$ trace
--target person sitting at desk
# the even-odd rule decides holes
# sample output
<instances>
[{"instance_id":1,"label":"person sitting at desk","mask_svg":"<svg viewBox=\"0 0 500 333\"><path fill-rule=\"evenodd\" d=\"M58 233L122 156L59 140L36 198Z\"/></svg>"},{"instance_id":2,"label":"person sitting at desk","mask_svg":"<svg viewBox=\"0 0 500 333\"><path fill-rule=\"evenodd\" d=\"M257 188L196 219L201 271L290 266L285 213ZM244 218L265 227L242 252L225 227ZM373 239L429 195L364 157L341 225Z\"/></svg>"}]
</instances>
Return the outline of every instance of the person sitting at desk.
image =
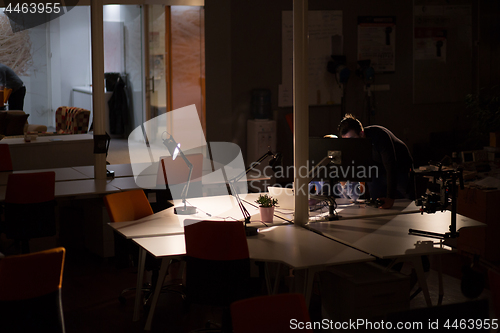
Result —
<instances>
[{"instance_id":1,"label":"person sitting at desk","mask_svg":"<svg viewBox=\"0 0 500 333\"><path fill-rule=\"evenodd\" d=\"M12 89L11 94L8 99L9 106L9 110L23 110L24 106L24 100L26 92L26 88L23 82L19 77L12 69L5 65L0 63L0 84L2 91L4 87Z\"/></svg>"},{"instance_id":2,"label":"person sitting at desk","mask_svg":"<svg viewBox=\"0 0 500 333\"><path fill-rule=\"evenodd\" d=\"M338 131L342 138L367 138L371 139L372 145L372 158L375 164L378 168L378 177L374 175L371 181L367 183L369 194L372 199L379 199L384 203L378 208L388 209L393 206L395 199L405 197L413 200L412 187L410 183L410 172L413 166L413 160L406 144L399 139L390 131L385 127L374 125L363 128L361 122L352 115L346 114L338 126Z\"/></svg>"}]
</instances>

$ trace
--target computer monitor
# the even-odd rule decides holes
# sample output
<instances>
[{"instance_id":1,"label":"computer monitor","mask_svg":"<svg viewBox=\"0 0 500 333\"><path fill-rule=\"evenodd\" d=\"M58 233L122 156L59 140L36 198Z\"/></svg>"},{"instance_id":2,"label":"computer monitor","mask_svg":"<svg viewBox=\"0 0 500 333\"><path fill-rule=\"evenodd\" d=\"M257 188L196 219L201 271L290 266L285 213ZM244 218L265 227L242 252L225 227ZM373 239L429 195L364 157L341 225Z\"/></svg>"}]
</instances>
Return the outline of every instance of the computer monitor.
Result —
<instances>
[{"instance_id":1,"label":"computer monitor","mask_svg":"<svg viewBox=\"0 0 500 333\"><path fill-rule=\"evenodd\" d=\"M372 159L372 147L371 140L367 138L325 138L311 137L309 140L309 168L310 170L324 159L325 157L330 156L332 161L324 167L320 166L313 176L313 179L317 179L337 181L370 181L377 171Z\"/></svg>"}]
</instances>

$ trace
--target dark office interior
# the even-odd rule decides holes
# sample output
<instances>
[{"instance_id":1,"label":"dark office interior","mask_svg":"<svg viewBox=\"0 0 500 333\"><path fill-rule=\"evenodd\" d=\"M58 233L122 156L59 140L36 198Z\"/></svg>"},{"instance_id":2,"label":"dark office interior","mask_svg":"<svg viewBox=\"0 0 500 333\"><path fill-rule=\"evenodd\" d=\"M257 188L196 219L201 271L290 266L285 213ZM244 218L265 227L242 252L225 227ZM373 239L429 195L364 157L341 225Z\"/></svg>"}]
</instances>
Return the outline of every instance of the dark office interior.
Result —
<instances>
[{"instance_id":1,"label":"dark office interior","mask_svg":"<svg viewBox=\"0 0 500 333\"><path fill-rule=\"evenodd\" d=\"M309 137L337 134L337 126L346 112L354 115L365 125L380 125L386 127L407 145L412 155L415 168L426 166L432 161L450 167L463 166L466 189L459 191L456 199L458 213L486 224L488 228L463 233L459 239L459 251L442 256L442 260L429 259L425 266L433 307L427 307L422 293L418 292L414 275L408 267L398 268L407 279L396 283L411 283L410 293L402 310L375 316L372 320L428 321L446 318L461 318L467 314L476 319L499 318L500 309L496 313L494 298L500 298L490 288L488 270L498 270L500 263L500 250L497 239L500 235L499 210L500 188L473 185L476 181L489 177L500 179L500 2L491 0L388 0L384 1L308 0L309 11L342 11L342 55L351 74L343 87L342 103L309 106ZM276 150L282 153L284 166L293 166L294 135L286 116L294 112L292 106L281 107L279 87L282 83L282 13L293 9L293 0L204 0L206 94L206 142L233 142L241 148L243 157L247 156L247 121L254 117L252 110L252 90L263 89L270 91L272 111L271 118L276 121ZM87 250L82 235L87 217L104 208L101 197L85 199L74 206L64 203L60 208L60 239L32 240L31 248L65 246L66 254L61 294L66 332L143 332L150 303L142 307L139 321L133 322L134 292L125 293L122 299L117 299L123 289L135 286L137 275L137 262L117 257L103 258ZM174 263L165 283L175 291L161 293L150 332L190 332L204 327L209 322L219 323L225 316L220 307L189 306L181 295L184 291L178 273L179 263ZM387 72L375 72L370 81L373 90L368 96L366 82L359 72L358 49L359 17L390 17L394 19L394 69ZM336 304L334 284L343 283L324 273L315 277L309 309L310 320L318 322L343 307L363 308L363 293L338 298L349 303ZM418 26L445 29L446 53L441 54L442 60L419 52L415 32ZM415 11L424 8L446 7L447 11L435 16L442 21L425 24L418 20ZM252 263L255 296L267 294L262 265ZM279 293L291 293L293 270L280 270ZM445 293L441 312L435 305L439 296L438 269L443 271ZM2 236L0 251L6 255L14 255L18 249ZM276 180L280 185L290 184L294 179L289 175ZM277 308L261 308L262 312L280 312ZM336 75L327 71L327 62L333 59L325 58L325 75ZM387 266L387 261L377 260L378 267ZM152 205L155 213L166 207ZM456 18L467 17L468 22Z\"/></svg>"}]
</instances>

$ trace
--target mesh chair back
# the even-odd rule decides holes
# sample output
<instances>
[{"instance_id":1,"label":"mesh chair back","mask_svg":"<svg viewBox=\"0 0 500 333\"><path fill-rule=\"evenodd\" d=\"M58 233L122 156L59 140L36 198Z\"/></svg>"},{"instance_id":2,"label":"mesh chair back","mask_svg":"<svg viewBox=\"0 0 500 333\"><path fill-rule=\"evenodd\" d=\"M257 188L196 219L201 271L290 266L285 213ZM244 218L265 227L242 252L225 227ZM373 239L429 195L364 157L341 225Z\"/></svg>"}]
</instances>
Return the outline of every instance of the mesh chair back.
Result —
<instances>
[{"instance_id":1,"label":"mesh chair back","mask_svg":"<svg viewBox=\"0 0 500 333\"><path fill-rule=\"evenodd\" d=\"M246 299L235 302L231 304L231 313L234 333L274 332L281 332L292 331L291 326L291 320L294 319L298 322L310 322L310 317L306 306L305 297L301 294L279 294L277 295L263 296ZM314 331L305 329L305 333ZM247 320L254 317L257 320Z\"/></svg>"},{"instance_id":2,"label":"mesh chair back","mask_svg":"<svg viewBox=\"0 0 500 333\"><path fill-rule=\"evenodd\" d=\"M13 170L12 163L9 146L8 144L0 144L0 172L7 171L11 171Z\"/></svg>"},{"instance_id":3,"label":"mesh chair back","mask_svg":"<svg viewBox=\"0 0 500 333\"><path fill-rule=\"evenodd\" d=\"M104 200L111 222L118 222L133 221L153 214L153 211L145 194L142 189L128 191L111 194L104 197Z\"/></svg>"}]
</instances>

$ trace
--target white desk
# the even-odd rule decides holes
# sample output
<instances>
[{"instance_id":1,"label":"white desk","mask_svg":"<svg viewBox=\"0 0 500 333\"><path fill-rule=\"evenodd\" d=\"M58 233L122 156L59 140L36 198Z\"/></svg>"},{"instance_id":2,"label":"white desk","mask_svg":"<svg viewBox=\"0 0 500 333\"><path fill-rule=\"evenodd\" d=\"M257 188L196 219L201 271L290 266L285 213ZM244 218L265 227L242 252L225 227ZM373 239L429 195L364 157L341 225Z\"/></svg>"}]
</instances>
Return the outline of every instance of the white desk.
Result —
<instances>
[{"instance_id":1,"label":"white desk","mask_svg":"<svg viewBox=\"0 0 500 333\"><path fill-rule=\"evenodd\" d=\"M247 237L250 258L259 261L283 263L297 270L304 270L304 287L303 291L309 304L313 283L314 273L323 267L333 265L371 261L376 258L312 232L300 227L290 225L288 226L278 226L267 228L261 228L259 235ZM185 248L184 235L171 236L140 238L133 240L140 246L141 250L138 281L137 285L139 292L143 276L145 251L162 260L157 286L155 290L145 329L150 331L155 308L168 268L169 260L173 257L185 255ZM134 320L138 320L138 307L134 311ZM136 301L140 296L140 291L136 297Z\"/></svg>"},{"instance_id":2,"label":"white desk","mask_svg":"<svg viewBox=\"0 0 500 333\"><path fill-rule=\"evenodd\" d=\"M190 205L197 207L198 214L194 215L175 215L173 207L152 215L135 221L115 223L108 223L112 228L126 238L131 239L164 236L181 235L183 241L184 225L184 220L188 219L211 220L244 220L241 211L234 197L227 195L209 197L191 198L187 200ZM260 222L260 214L258 208L245 203L244 204L251 216L251 221L250 226L255 226L260 227L264 225ZM140 292L141 288L137 288L136 295L134 313L134 320L138 320L140 304ZM273 223L265 223L269 226L276 225L288 224L288 222L276 216ZM145 260L145 251L142 247L139 258L139 265L141 268L141 262ZM247 194L246 199L251 201L257 199L258 194ZM139 269L138 280L142 284L143 274L143 270ZM178 206L182 204L181 200L174 200L174 206ZM160 248L159 252L154 253L161 254L164 248ZM171 255L175 255L175 253L166 252ZM180 249L176 247L174 252Z\"/></svg>"},{"instance_id":3,"label":"white desk","mask_svg":"<svg viewBox=\"0 0 500 333\"><path fill-rule=\"evenodd\" d=\"M190 198L187 200L190 205L197 207L198 214L194 215L175 215L173 207L152 215L135 221L115 223L109 223L111 227L127 239L156 236L165 236L179 234L183 234L184 230L184 219L214 220L243 220L243 217L235 198L228 195L223 196L218 196L194 198ZM245 203L245 206L251 215L251 221L250 226L254 226L259 227L264 226L260 220L260 214L258 208ZM276 216L273 223L265 223L269 226L275 225L288 224L288 222ZM181 200L175 200L173 205L177 206L182 205ZM257 194L248 194L247 198L257 197ZM212 215L208 217L207 213Z\"/></svg>"},{"instance_id":4,"label":"white desk","mask_svg":"<svg viewBox=\"0 0 500 333\"><path fill-rule=\"evenodd\" d=\"M422 215L418 213L391 216L387 215L372 216L376 214L385 214L389 211L371 207L364 208L349 206L340 211L340 215L351 216L359 216L359 219L350 219L325 222L309 222L308 227L332 239L383 259L392 259L411 262L416 271L418 279L428 305L430 306L431 302L420 258L423 255L450 253L453 248L439 245L439 241L433 238L421 236L409 235L409 229L415 229L440 233L448 232L451 219L451 212L438 212L434 214L426 214ZM484 226L484 224L457 214L457 230L464 227ZM418 209L413 202L406 202L407 207L401 213L410 212ZM417 241L434 241L434 246L417 246ZM397 204L395 211L400 208L402 201ZM443 287L440 285L441 293Z\"/></svg>"},{"instance_id":5,"label":"white desk","mask_svg":"<svg viewBox=\"0 0 500 333\"><path fill-rule=\"evenodd\" d=\"M339 213L344 216L359 216L359 219L350 219L325 222L312 222L308 224L310 228L328 237L381 258L395 258L410 254L415 255L429 255L434 251L441 252L444 251L436 246L434 250L424 249L416 249L414 244L418 241L436 240L428 237L418 236L408 234L409 229L417 229L439 233L448 232L451 219L451 212L438 212L434 214L419 213L365 218L363 215L372 215L373 211L383 214L386 210L371 207L367 208L356 208L351 209L343 209ZM463 227L484 226L484 224L469 218L457 214L457 230ZM407 207L402 212L414 211L418 209L413 202L406 202Z\"/></svg>"},{"instance_id":6,"label":"white desk","mask_svg":"<svg viewBox=\"0 0 500 333\"><path fill-rule=\"evenodd\" d=\"M7 183L9 174L14 173L35 173L40 172L55 171L55 182L74 180L79 180L88 179L90 178L75 169L70 167L65 168L43 169L27 170L8 172L0 172L0 185L6 185ZM94 177L89 177L92 178Z\"/></svg>"},{"instance_id":7,"label":"white desk","mask_svg":"<svg viewBox=\"0 0 500 333\"><path fill-rule=\"evenodd\" d=\"M107 170L111 170L115 172L115 178L125 177L129 177L133 176L133 172L132 169L131 164L114 164L110 165L106 165ZM72 168L85 175L89 178L94 178L94 168L93 164L88 166L77 166Z\"/></svg>"},{"instance_id":8,"label":"white desk","mask_svg":"<svg viewBox=\"0 0 500 333\"><path fill-rule=\"evenodd\" d=\"M110 180L105 180L85 179L87 180L70 181L60 182L56 182L55 187L55 194L56 198L59 197L79 196L90 195L98 195L112 193L121 191L120 189L112 185Z\"/></svg>"},{"instance_id":9,"label":"white desk","mask_svg":"<svg viewBox=\"0 0 500 333\"><path fill-rule=\"evenodd\" d=\"M103 180L85 179L87 180L67 181L61 181L55 183L55 197L58 198L76 196L86 196L106 194L110 193L119 192L120 189L112 185L109 180ZM0 202L5 200L6 189L7 185L2 185L0 188Z\"/></svg>"},{"instance_id":10,"label":"white desk","mask_svg":"<svg viewBox=\"0 0 500 333\"><path fill-rule=\"evenodd\" d=\"M3 139L2 143L9 144L13 167L14 170L27 170L88 165L94 164L93 143L93 138L92 134L73 134L69 135L40 136L35 140L28 143L24 142L24 138L11 138Z\"/></svg>"}]
</instances>

